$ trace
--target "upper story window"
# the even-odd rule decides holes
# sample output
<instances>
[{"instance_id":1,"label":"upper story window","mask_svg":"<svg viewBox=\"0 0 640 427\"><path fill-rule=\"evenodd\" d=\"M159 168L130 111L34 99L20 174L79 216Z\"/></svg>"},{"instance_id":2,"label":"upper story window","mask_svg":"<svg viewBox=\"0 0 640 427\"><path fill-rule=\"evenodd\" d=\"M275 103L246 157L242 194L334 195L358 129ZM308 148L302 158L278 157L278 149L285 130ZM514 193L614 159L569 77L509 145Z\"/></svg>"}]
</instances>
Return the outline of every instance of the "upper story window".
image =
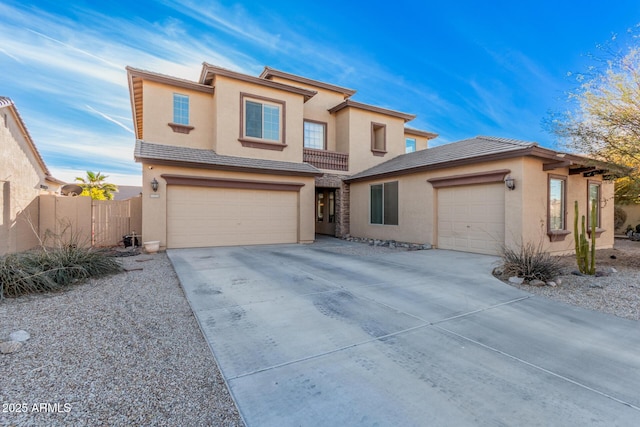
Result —
<instances>
[{"instance_id":1,"label":"upper story window","mask_svg":"<svg viewBox=\"0 0 640 427\"><path fill-rule=\"evenodd\" d=\"M406 147L405 152L407 153L411 153L416 151L416 139L414 138L406 138L405 141L405 145Z\"/></svg>"},{"instance_id":2,"label":"upper story window","mask_svg":"<svg viewBox=\"0 0 640 427\"><path fill-rule=\"evenodd\" d=\"M309 148L321 150L326 150L326 123L306 120L304 122L304 147Z\"/></svg>"},{"instance_id":3,"label":"upper story window","mask_svg":"<svg viewBox=\"0 0 640 427\"><path fill-rule=\"evenodd\" d=\"M190 134L188 133L195 128L189 124L189 96L181 94L175 93L173 95L173 121L167 124L177 133Z\"/></svg>"},{"instance_id":4,"label":"upper story window","mask_svg":"<svg viewBox=\"0 0 640 427\"><path fill-rule=\"evenodd\" d=\"M591 222L591 213L593 208L593 204L596 203L596 228L600 228L601 224L601 219L600 210L601 204L601 183L597 181L588 181L588 199L587 222L587 226L590 230Z\"/></svg>"},{"instance_id":5,"label":"upper story window","mask_svg":"<svg viewBox=\"0 0 640 427\"><path fill-rule=\"evenodd\" d=\"M384 124L372 122L371 125L371 150L374 155L383 156L386 154L386 125Z\"/></svg>"},{"instance_id":6,"label":"upper story window","mask_svg":"<svg viewBox=\"0 0 640 427\"><path fill-rule=\"evenodd\" d=\"M240 136L239 140L243 146L275 150L282 150L285 146L285 102L250 94L241 93L241 113Z\"/></svg>"},{"instance_id":7,"label":"upper story window","mask_svg":"<svg viewBox=\"0 0 640 427\"><path fill-rule=\"evenodd\" d=\"M173 123L181 125L189 125L189 96L175 93L173 95Z\"/></svg>"}]
</instances>

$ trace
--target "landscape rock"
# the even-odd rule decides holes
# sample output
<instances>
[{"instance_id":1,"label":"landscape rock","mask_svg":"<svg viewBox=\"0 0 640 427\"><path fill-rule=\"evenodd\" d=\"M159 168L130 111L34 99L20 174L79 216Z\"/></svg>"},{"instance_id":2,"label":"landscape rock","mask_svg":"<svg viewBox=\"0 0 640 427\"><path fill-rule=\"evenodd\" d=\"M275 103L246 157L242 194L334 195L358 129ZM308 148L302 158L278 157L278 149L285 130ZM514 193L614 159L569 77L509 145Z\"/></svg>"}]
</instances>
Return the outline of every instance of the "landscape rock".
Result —
<instances>
[{"instance_id":1,"label":"landscape rock","mask_svg":"<svg viewBox=\"0 0 640 427\"><path fill-rule=\"evenodd\" d=\"M546 286L557 287L557 283L553 281L550 281L546 283L548 285Z\"/></svg>"},{"instance_id":2,"label":"landscape rock","mask_svg":"<svg viewBox=\"0 0 640 427\"><path fill-rule=\"evenodd\" d=\"M30 339L30 334L26 331L22 330L18 330L18 331L13 332L9 335L9 339L12 341L21 342L28 341L26 340Z\"/></svg>"},{"instance_id":3,"label":"landscape rock","mask_svg":"<svg viewBox=\"0 0 640 427\"><path fill-rule=\"evenodd\" d=\"M522 284L524 281L524 279L519 277L514 276L512 277L511 277L507 280L511 283L518 284Z\"/></svg>"},{"instance_id":4,"label":"landscape rock","mask_svg":"<svg viewBox=\"0 0 640 427\"><path fill-rule=\"evenodd\" d=\"M586 276L586 275L577 270L573 270L571 273L572 275L581 276Z\"/></svg>"},{"instance_id":5,"label":"landscape rock","mask_svg":"<svg viewBox=\"0 0 640 427\"><path fill-rule=\"evenodd\" d=\"M492 273L494 276L498 276L498 277L503 275L504 274L504 270L502 266L498 266L493 269Z\"/></svg>"},{"instance_id":6,"label":"landscape rock","mask_svg":"<svg viewBox=\"0 0 640 427\"><path fill-rule=\"evenodd\" d=\"M534 286L544 286L547 284L544 281L536 279L535 279L531 281L530 280L529 285Z\"/></svg>"},{"instance_id":7,"label":"landscape rock","mask_svg":"<svg viewBox=\"0 0 640 427\"><path fill-rule=\"evenodd\" d=\"M609 276L609 273L606 271L601 271L599 270L595 272L595 276L598 277L605 277Z\"/></svg>"},{"instance_id":8,"label":"landscape rock","mask_svg":"<svg viewBox=\"0 0 640 427\"><path fill-rule=\"evenodd\" d=\"M590 284L589 282L589 287L592 288L603 289L604 287L603 285L597 282L591 282Z\"/></svg>"},{"instance_id":9,"label":"landscape rock","mask_svg":"<svg viewBox=\"0 0 640 427\"><path fill-rule=\"evenodd\" d=\"M0 353L4 354L8 354L13 353L17 351L23 346L23 342L13 341L8 341L0 343Z\"/></svg>"}]
</instances>

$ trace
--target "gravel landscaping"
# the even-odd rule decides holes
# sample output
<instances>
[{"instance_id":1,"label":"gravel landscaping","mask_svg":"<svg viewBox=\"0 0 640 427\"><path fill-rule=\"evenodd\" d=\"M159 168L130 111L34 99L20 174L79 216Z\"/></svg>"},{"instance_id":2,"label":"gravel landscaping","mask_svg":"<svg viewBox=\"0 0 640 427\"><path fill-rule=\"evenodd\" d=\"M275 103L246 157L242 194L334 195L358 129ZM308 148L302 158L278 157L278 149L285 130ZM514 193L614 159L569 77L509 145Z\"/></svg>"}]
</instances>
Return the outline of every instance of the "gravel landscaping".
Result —
<instances>
[{"instance_id":1,"label":"gravel landscaping","mask_svg":"<svg viewBox=\"0 0 640 427\"><path fill-rule=\"evenodd\" d=\"M61 292L0 300L0 341L7 341L10 333L23 330L31 336L16 352L0 355L0 403L0 425L35 426L63 425L68 426L123 426L134 425L157 426L235 426L243 424L209 348L202 335L166 254L160 253L118 259L124 267L134 270L104 278L90 280Z\"/></svg>"},{"instance_id":2,"label":"gravel landscaping","mask_svg":"<svg viewBox=\"0 0 640 427\"><path fill-rule=\"evenodd\" d=\"M613 249L596 251L596 269L602 271L608 270L612 267L616 271L604 277L578 276L571 273L577 269L575 256L562 256L563 273L559 278L559 285L555 287L545 286L535 286L504 282L533 294L592 310L596 310L633 320L640 320L640 242L617 238Z\"/></svg>"},{"instance_id":3,"label":"gravel landscaping","mask_svg":"<svg viewBox=\"0 0 640 427\"><path fill-rule=\"evenodd\" d=\"M15 352L0 355L1 400L0 425L37 426L63 425L238 426L243 424L210 350L202 335L166 254L152 255L141 255L119 259L127 272L100 279L92 279L63 291L0 301L0 342L7 342L11 333L24 330L30 335ZM640 320L640 242L616 240L615 249L597 251L597 269L613 267L617 272L605 277L581 277L570 274L575 268L575 257L562 257L563 271L557 287L509 284L536 295L634 320ZM358 256L364 256L406 250L402 247L385 247L364 243L344 246L325 241L323 249Z\"/></svg>"}]
</instances>

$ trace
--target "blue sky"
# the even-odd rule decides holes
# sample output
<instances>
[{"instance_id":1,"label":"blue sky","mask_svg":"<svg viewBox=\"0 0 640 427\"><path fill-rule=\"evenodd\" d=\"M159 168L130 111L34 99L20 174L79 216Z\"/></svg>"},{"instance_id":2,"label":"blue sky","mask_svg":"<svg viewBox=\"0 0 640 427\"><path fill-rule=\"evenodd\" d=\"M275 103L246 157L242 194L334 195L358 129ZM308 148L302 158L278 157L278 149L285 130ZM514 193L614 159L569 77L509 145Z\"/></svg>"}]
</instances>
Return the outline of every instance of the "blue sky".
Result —
<instances>
[{"instance_id":1,"label":"blue sky","mask_svg":"<svg viewBox=\"0 0 640 427\"><path fill-rule=\"evenodd\" d=\"M410 126L440 134L433 146L477 135L490 135L534 141L554 149L557 141L541 125L548 112L566 110L566 92L577 86L573 73L584 71L593 64L586 55L616 34L621 45L630 41L626 31L640 23L640 1L598 1L459 1L441 2L396 0L359 2L337 1L290 1L248 2L193 0L167 1L41 1L29 2L0 0L0 95L12 97L54 177L68 181L88 170L101 171L118 185L140 185L140 166L133 161L134 135L125 69L127 65L197 81L203 61L256 76L266 66L358 90L352 99L418 115Z\"/></svg>"}]
</instances>

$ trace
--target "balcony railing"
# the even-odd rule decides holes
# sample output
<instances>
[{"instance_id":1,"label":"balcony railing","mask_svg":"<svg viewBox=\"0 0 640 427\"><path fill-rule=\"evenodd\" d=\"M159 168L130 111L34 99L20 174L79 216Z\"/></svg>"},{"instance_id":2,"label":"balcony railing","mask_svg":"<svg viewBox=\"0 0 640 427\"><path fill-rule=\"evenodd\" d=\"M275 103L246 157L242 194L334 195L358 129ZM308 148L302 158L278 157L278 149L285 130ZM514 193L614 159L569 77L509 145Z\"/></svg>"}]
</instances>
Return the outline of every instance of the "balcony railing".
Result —
<instances>
[{"instance_id":1,"label":"balcony railing","mask_svg":"<svg viewBox=\"0 0 640 427\"><path fill-rule=\"evenodd\" d=\"M341 171L348 171L348 163L349 155L346 153L342 153L330 151L313 149L309 148L303 148L303 161L308 163L320 169L325 169Z\"/></svg>"}]
</instances>

